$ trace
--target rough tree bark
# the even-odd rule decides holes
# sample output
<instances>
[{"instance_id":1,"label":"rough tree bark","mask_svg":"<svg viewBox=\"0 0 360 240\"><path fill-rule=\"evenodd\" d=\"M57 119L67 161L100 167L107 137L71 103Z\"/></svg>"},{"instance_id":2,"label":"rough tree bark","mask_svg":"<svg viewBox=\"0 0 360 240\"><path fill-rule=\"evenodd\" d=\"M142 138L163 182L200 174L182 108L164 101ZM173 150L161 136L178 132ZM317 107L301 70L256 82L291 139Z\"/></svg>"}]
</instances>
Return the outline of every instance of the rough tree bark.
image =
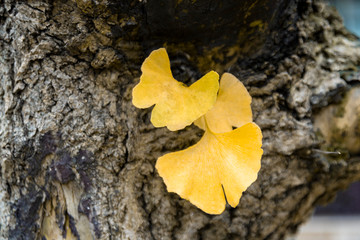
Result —
<instances>
[{"instance_id":1,"label":"rough tree bark","mask_svg":"<svg viewBox=\"0 0 360 240\"><path fill-rule=\"evenodd\" d=\"M219 4L208 1L109 1L40 1L32 0L24 1L2 0L0 4L0 167L0 239L272 239L281 239L294 232L311 214L316 205L329 202L339 190L360 179L359 147L335 157L316 149L337 149L346 132L334 136L326 133L331 127L316 132L313 124L318 115L328 120L338 116L324 113L326 107L340 101L348 89L355 89L359 78L356 68L360 65L360 51L355 38L345 30L337 13L320 2L295 0L291 1L223 1ZM262 167L257 180L243 195L236 210L229 208L219 216L208 215L173 193L169 193L154 167L157 158L167 152L182 149L198 141L202 131L193 126L177 132L153 128L149 120L150 110L137 110L131 103L131 90L139 80L141 63L150 51L165 45L169 52L175 77L188 83L210 70L231 72L245 84L253 98L254 121L261 127L264 135ZM359 127L355 124L349 137L358 143ZM350 144L341 144L341 152L349 149ZM343 116L352 112L346 108L340 108ZM319 135L327 140L324 145Z\"/></svg>"}]
</instances>

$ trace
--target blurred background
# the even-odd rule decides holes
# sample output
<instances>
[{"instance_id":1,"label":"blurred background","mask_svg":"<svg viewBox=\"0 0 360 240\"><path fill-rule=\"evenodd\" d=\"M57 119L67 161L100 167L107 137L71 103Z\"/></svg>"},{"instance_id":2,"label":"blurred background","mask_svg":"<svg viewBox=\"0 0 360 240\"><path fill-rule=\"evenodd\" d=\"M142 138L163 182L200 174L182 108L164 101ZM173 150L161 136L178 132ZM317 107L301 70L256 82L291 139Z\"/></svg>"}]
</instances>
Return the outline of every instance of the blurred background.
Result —
<instances>
[{"instance_id":1,"label":"blurred background","mask_svg":"<svg viewBox=\"0 0 360 240\"><path fill-rule=\"evenodd\" d=\"M339 193L335 201L331 204L325 207L318 207L315 212L314 216L305 224L301 227L297 235L288 239L295 240L360 240L360 182L355 182L346 191ZM332 0L327 2L337 9L343 19L345 25L351 32L360 37L360 0Z\"/></svg>"},{"instance_id":2,"label":"blurred background","mask_svg":"<svg viewBox=\"0 0 360 240\"><path fill-rule=\"evenodd\" d=\"M331 1L327 1L330 5L335 7L338 11L342 17L345 25L349 30L358 36L360 36L360 0L329 0Z\"/></svg>"}]
</instances>

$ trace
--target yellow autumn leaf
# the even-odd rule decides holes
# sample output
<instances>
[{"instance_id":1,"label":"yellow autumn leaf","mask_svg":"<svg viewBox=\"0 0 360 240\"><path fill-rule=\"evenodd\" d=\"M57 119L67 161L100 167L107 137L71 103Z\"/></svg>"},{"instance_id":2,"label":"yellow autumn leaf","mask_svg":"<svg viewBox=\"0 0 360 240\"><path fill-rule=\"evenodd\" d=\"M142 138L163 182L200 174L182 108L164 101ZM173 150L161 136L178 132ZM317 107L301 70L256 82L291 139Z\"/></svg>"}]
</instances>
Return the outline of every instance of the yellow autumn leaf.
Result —
<instances>
[{"instance_id":1,"label":"yellow autumn leaf","mask_svg":"<svg viewBox=\"0 0 360 240\"><path fill-rule=\"evenodd\" d=\"M239 127L247 123L252 122L251 97L246 89L242 83L233 75L229 73L224 73L221 78L218 96L214 106L206 115L200 118L194 122L199 128L205 129L205 118L208 125L210 129L214 132L218 133L222 133L231 131L233 126L235 127Z\"/></svg>"},{"instance_id":2,"label":"yellow autumn leaf","mask_svg":"<svg viewBox=\"0 0 360 240\"><path fill-rule=\"evenodd\" d=\"M141 68L142 72L140 79L140 83L134 87L132 94L132 101L135 106L139 108L147 108L155 104L151 117L152 124L156 127L162 127L166 126L169 130L173 131L182 129L187 126L206 113L215 103L219 86L218 81L219 77L217 73L213 71L208 73L189 87L182 83L175 80L172 75L170 67L170 62L166 51L163 47L162 49L154 50L144 62Z\"/></svg>"},{"instance_id":3,"label":"yellow autumn leaf","mask_svg":"<svg viewBox=\"0 0 360 240\"><path fill-rule=\"evenodd\" d=\"M183 198L188 200L193 204L207 213L212 214L219 214L223 212L225 208L225 195L228 202L232 207L236 207L242 194L257 178L257 174L260 168L263 150L261 149L262 141L262 136L260 128L254 123L247 123L241 127L226 133L213 133L207 126L204 135L198 143L188 149L164 155L157 160L156 167L160 175L163 179L169 192L175 192Z\"/></svg>"}]
</instances>

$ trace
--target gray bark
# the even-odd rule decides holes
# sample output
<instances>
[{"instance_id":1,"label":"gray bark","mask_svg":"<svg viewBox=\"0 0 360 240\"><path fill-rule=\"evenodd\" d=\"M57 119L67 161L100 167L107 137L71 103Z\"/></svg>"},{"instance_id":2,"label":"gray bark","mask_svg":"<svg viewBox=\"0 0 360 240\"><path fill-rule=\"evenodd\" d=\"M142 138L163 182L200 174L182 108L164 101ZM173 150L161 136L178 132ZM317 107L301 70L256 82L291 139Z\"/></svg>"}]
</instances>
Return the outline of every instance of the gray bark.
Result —
<instances>
[{"instance_id":1,"label":"gray bark","mask_svg":"<svg viewBox=\"0 0 360 240\"><path fill-rule=\"evenodd\" d=\"M117 15L105 1L4 1L0 1L0 163L0 239L132 239L282 239L296 231L299 225L308 219L316 205L330 202L339 190L360 179L360 148L334 158L316 149L333 147L331 139L323 145L312 124L322 110L340 101L348 89L355 88L359 78L339 74L360 67L360 50L355 38L345 30L337 13L322 3L293 1L288 9L292 17L256 36L268 36L254 52L242 40L217 48L198 51L194 45L169 42L168 46L176 77L192 81L213 68L219 72L230 71L244 83L253 98L254 121L262 128L264 153L258 179L243 195L237 208L227 208L223 214L216 216L206 214L175 194L169 193L154 167L157 158L165 153L186 148L200 139L201 131L193 126L178 132L171 132L164 128L156 129L150 124L150 110L136 109L131 103L131 90L139 80L141 63L152 49L162 46L164 39L147 42L134 33L143 22L136 22L136 18ZM135 16L148 3L134 0L136 8ZM120 35L116 29L124 30L128 34ZM355 138L359 136L359 128L355 128ZM235 55L228 54L235 48Z\"/></svg>"}]
</instances>

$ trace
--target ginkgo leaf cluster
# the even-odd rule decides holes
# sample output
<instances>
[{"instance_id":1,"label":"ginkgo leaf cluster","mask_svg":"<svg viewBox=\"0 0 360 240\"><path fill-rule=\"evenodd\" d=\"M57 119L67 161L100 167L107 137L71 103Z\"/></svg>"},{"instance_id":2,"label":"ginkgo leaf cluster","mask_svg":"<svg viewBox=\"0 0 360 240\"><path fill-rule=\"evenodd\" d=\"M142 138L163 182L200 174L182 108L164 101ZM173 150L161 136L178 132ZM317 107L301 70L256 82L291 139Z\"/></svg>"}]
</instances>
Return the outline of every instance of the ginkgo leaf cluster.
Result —
<instances>
[{"instance_id":1,"label":"ginkgo leaf cluster","mask_svg":"<svg viewBox=\"0 0 360 240\"><path fill-rule=\"evenodd\" d=\"M219 85L219 75L212 70L189 87L175 80L171 72L169 59L165 49L161 48L152 52L141 67L142 73L139 84L133 88L133 104L139 108L147 108L155 105L152 111L151 121L155 127L166 127L173 131L182 129L192 123L206 131L198 143L186 149L176 152L166 154L158 159L156 165L159 174L163 179L169 192L174 192L209 214L219 214L223 212L227 201L232 208L237 206L242 194L256 179L261 166L262 146L262 134L260 128L252 122L251 97L244 86L236 77L229 73L223 73Z\"/></svg>"}]
</instances>

